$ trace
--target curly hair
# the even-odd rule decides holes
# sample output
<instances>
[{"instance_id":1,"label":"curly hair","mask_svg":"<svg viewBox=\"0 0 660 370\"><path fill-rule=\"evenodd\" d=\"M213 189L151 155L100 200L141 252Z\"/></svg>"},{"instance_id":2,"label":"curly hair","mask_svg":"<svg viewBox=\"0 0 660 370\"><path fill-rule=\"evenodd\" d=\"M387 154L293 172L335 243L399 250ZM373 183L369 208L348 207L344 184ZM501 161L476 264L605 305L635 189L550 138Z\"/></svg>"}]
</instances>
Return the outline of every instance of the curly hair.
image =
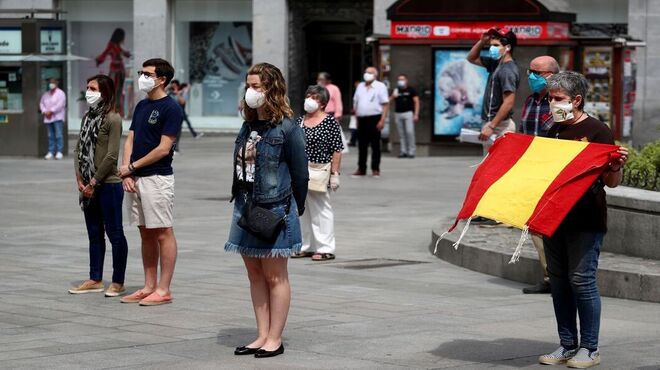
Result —
<instances>
[{"instance_id":1,"label":"curly hair","mask_svg":"<svg viewBox=\"0 0 660 370\"><path fill-rule=\"evenodd\" d=\"M264 110L266 114L266 119L275 124L279 123L286 118L291 118L293 114L287 94L287 86L281 71L274 65L267 63L260 63L252 66L247 72L246 79L247 81L247 75L259 75L262 90L265 94ZM250 107L246 104L244 96L241 101L241 109L247 122L252 122L258 120L258 115L257 110Z\"/></svg>"}]
</instances>

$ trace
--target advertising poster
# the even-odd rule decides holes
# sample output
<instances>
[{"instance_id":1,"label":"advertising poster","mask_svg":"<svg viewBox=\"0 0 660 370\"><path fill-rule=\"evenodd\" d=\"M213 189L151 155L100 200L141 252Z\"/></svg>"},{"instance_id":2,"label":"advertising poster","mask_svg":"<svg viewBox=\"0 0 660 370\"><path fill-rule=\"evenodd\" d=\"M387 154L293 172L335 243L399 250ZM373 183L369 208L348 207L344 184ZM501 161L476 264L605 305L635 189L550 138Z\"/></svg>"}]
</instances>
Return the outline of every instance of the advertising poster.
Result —
<instances>
[{"instance_id":1,"label":"advertising poster","mask_svg":"<svg viewBox=\"0 0 660 370\"><path fill-rule=\"evenodd\" d=\"M584 111L590 115L611 126L610 107L611 102L610 89L610 84L612 57L612 49L605 47L588 47L584 49L583 62L583 72L589 83L589 91L586 98Z\"/></svg>"},{"instance_id":2,"label":"advertising poster","mask_svg":"<svg viewBox=\"0 0 660 370\"><path fill-rule=\"evenodd\" d=\"M109 76L115 84L116 107L124 119L130 119L135 105L133 93L133 80L136 73L132 66L133 62L131 56L133 35L131 22L70 22L71 32L71 54L83 56L91 60L70 63L71 91L68 97L68 106L72 117L82 117L88 108L84 98L88 78L97 74L104 74Z\"/></svg>"},{"instance_id":3,"label":"advertising poster","mask_svg":"<svg viewBox=\"0 0 660 370\"><path fill-rule=\"evenodd\" d=\"M434 77L434 123L433 134L439 136L458 136L462 128L481 129L481 115L483 96L488 76L486 69L470 64L466 59L468 50L446 49L439 49L434 51L435 62Z\"/></svg>"},{"instance_id":4,"label":"advertising poster","mask_svg":"<svg viewBox=\"0 0 660 370\"><path fill-rule=\"evenodd\" d=\"M236 115L244 81L245 75L252 62L252 27L250 22L190 22L190 79L192 83L202 83L202 112L203 116L224 115Z\"/></svg>"}]
</instances>

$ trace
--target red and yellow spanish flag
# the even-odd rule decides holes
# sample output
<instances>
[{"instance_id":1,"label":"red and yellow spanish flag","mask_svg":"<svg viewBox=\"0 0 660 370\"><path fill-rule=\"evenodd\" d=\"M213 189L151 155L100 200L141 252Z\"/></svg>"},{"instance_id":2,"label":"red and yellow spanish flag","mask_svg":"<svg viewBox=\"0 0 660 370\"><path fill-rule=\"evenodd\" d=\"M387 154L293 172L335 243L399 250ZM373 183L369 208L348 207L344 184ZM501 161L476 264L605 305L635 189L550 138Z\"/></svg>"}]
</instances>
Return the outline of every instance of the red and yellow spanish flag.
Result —
<instances>
[{"instance_id":1,"label":"red and yellow spanish flag","mask_svg":"<svg viewBox=\"0 0 660 370\"><path fill-rule=\"evenodd\" d=\"M618 157L618 146L577 141L552 139L512 133L508 133L493 144L486 158L474 174L462 208L449 232L453 231L460 220L470 219L476 216L486 217L524 230L529 231L546 236L552 236L567 214L607 167L612 160Z\"/></svg>"}]
</instances>

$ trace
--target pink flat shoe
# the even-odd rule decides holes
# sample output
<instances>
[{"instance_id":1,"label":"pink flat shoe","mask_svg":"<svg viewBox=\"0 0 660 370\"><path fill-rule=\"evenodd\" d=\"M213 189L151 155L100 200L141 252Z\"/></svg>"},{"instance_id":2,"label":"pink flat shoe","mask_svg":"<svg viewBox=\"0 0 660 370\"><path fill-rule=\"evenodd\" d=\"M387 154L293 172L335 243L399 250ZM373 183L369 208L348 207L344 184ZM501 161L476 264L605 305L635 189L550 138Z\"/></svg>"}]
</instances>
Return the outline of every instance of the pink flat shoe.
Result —
<instances>
[{"instance_id":1,"label":"pink flat shoe","mask_svg":"<svg viewBox=\"0 0 660 370\"><path fill-rule=\"evenodd\" d=\"M137 291L127 296L122 297L120 300L123 303L137 303L149 296L153 292L145 292L142 290L137 290Z\"/></svg>"},{"instance_id":2,"label":"pink flat shoe","mask_svg":"<svg viewBox=\"0 0 660 370\"><path fill-rule=\"evenodd\" d=\"M145 298L139 301L140 306L153 306L171 303L172 301L172 297L170 293L164 296L162 296L155 291Z\"/></svg>"}]
</instances>

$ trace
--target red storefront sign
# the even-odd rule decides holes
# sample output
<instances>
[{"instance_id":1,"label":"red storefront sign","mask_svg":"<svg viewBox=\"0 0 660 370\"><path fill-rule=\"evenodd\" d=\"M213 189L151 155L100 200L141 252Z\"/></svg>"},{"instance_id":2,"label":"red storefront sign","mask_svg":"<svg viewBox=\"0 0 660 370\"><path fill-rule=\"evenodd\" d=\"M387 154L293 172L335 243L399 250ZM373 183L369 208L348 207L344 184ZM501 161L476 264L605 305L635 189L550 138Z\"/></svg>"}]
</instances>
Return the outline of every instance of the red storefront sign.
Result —
<instances>
[{"instance_id":1,"label":"red storefront sign","mask_svg":"<svg viewBox=\"0 0 660 370\"><path fill-rule=\"evenodd\" d=\"M487 31L492 27L505 27L514 32L519 40L569 40L569 23L551 22L443 22L391 21L391 39L418 39L451 40L463 39L474 40L479 39L483 33Z\"/></svg>"}]
</instances>

